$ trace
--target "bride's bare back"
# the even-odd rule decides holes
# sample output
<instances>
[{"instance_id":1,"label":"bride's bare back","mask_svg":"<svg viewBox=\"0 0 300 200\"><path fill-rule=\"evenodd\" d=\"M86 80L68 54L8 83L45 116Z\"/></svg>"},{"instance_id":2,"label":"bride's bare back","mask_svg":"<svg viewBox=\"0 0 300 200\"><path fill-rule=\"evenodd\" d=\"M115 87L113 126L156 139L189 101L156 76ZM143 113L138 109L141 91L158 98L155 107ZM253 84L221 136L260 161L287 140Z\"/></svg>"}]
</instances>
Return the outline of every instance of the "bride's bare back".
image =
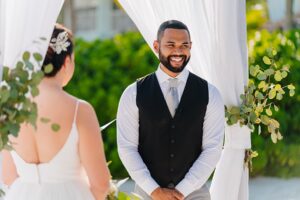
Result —
<instances>
[{"instance_id":1,"label":"bride's bare back","mask_svg":"<svg viewBox=\"0 0 300 200\"><path fill-rule=\"evenodd\" d=\"M42 84L40 88L40 94L35 100L38 106L38 115L39 119L37 122L37 130L29 124L23 124L17 138L11 137L10 139L13 144L15 150L21 158L28 163L33 163L37 164L42 163L47 163L51 161L63 147L70 133L72 126L72 124L76 114L75 112L77 100L63 91L55 88L52 88L44 84ZM50 124L55 123L59 124L60 128L57 132L53 131ZM50 119L52 123L48 123L42 122L39 118L45 118ZM75 119L75 123L78 121ZM79 104L79 109L81 107Z\"/></svg>"}]
</instances>

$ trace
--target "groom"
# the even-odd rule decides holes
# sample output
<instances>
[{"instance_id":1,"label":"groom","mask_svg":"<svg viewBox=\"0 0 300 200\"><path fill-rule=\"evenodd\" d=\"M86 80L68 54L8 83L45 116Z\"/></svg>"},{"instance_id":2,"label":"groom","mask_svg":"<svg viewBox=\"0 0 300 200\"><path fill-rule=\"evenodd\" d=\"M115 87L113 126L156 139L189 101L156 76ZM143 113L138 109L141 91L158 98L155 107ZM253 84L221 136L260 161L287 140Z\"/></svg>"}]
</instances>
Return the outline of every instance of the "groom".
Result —
<instances>
[{"instance_id":1,"label":"groom","mask_svg":"<svg viewBox=\"0 0 300 200\"><path fill-rule=\"evenodd\" d=\"M153 43L155 51L159 55L160 65L156 71L136 81L125 90L120 100L117 117L117 138L119 155L125 167L136 184L135 192L147 200L179 200L183 199L192 200L210 200L210 195L205 183L213 171L219 159L223 143L224 123L224 105L217 89L206 81L190 72L185 68L190 58L190 53L192 44L189 31L186 25L179 21L171 20L161 24L157 33L157 39Z\"/></svg>"}]
</instances>

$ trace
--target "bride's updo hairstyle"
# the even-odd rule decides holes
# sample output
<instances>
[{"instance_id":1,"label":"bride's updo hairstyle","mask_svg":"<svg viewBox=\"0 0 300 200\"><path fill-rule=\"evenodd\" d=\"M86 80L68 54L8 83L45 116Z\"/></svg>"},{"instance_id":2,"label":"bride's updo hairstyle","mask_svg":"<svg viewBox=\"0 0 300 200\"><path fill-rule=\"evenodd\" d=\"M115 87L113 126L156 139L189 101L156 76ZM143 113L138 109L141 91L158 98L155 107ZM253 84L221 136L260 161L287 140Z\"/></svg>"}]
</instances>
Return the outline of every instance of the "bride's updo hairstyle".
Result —
<instances>
[{"instance_id":1,"label":"bride's updo hairstyle","mask_svg":"<svg viewBox=\"0 0 300 200\"><path fill-rule=\"evenodd\" d=\"M72 32L63 26L59 24L56 24L52 35L50 41L48 49L42 66L42 70L45 74L46 77L54 77L61 68L63 65L67 56L71 57L71 56L73 52L73 38L72 40L73 35ZM45 73L45 68L48 64L52 64L53 68L51 72Z\"/></svg>"}]
</instances>

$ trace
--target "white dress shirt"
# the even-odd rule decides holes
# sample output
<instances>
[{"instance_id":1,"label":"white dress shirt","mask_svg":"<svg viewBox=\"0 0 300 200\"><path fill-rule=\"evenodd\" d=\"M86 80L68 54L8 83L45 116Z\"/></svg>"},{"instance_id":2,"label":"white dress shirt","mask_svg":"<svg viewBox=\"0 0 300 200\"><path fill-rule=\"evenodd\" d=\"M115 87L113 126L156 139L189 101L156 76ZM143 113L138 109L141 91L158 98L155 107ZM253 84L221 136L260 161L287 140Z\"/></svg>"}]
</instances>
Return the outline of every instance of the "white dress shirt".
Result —
<instances>
[{"instance_id":1,"label":"white dress shirt","mask_svg":"<svg viewBox=\"0 0 300 200\"><path fill-rule=\"evenodd\" d=\"M219 92L214 86L208 83L209 98L203 126L203 132L202 151L200 155L189 170L183 179L174 187L186 197L192 192L202 187L205 183L213 171L220 157L223 143L225 119L224 112L224 105ZM121 97L119 104L117 116L117 139L119 155L125 167L132 178L149 196L158 187L160 187L152 177L147 167L144 163L138 151L139 133L139 117L138 108L136 104L136 91L136 82L126 88ZM159 84L164 96L166 95L168 87L168 79L172 78L158 67L156 74ZM181 99L189 73L188 69L184 69L177 77L179 81L179 84L177 88L179 99Z\"/></svg>"}]
</instances>

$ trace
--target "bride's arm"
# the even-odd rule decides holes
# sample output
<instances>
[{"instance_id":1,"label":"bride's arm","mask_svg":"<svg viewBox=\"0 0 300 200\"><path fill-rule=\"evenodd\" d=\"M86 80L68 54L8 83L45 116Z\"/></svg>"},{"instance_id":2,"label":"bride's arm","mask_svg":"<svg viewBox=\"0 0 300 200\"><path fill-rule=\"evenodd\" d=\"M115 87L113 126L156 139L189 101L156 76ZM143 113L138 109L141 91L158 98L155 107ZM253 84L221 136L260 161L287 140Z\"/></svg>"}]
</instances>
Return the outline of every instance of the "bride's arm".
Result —
<instances>
[{"instance_id":1,"label":"bride's arm","mask_svg":"<svg viewBox=\"0 0 300 200\"><path fill-rule=\"evenodd\" d=\"M15 180L18 176L15 164L14 163L13 159L9 151L4 150L1 152L2 158L2 180L5 185L10 186Z\"/></svg>"},{"instance_id":2,"label":"bride's arm","mask_svg":"<svg viewBox=\"0 0 300 200\"><path fill-rule=\"evenodd\" d=\"M92 106L85 102L80 102L78 111L77 120L76 120L79 133L79 152L82 163L87 173L89 179L91 190L93 194L97 200L102 200L106 197L109 190L109 184L110 174L106 164L106 161L104 152L103 143L100 131L99 125L96 114Z\"/></svg>"}]
</instances>

